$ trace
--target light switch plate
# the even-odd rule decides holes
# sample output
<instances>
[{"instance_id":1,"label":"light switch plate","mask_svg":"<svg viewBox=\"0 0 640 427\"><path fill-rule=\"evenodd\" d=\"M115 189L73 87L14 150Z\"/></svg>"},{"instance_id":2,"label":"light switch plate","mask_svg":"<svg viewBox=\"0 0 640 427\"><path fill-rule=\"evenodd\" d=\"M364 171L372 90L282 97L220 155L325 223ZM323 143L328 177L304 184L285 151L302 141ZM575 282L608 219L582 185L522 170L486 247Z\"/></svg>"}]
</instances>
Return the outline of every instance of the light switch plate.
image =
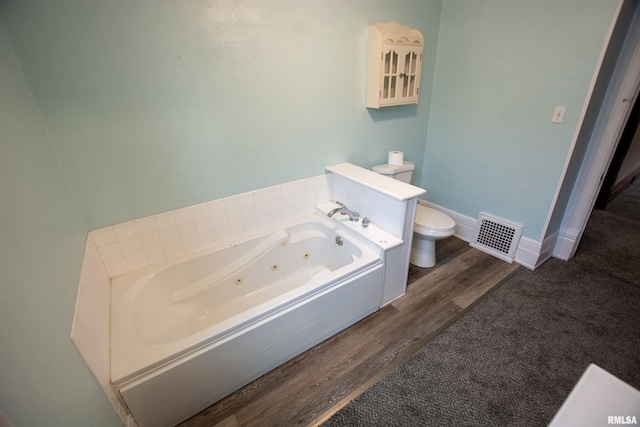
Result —
<instances>
[{"instance_id":1,"label":"light switch plate","mask_svg":"<svg viewBox=\"0 0 640 427\"><path fill-rule=\"evenodd\" d=\"M564 117L566 110L566 106L556 106L552 117L550 122L557 123L563 123Z\"/></svg>"}]
</instances>

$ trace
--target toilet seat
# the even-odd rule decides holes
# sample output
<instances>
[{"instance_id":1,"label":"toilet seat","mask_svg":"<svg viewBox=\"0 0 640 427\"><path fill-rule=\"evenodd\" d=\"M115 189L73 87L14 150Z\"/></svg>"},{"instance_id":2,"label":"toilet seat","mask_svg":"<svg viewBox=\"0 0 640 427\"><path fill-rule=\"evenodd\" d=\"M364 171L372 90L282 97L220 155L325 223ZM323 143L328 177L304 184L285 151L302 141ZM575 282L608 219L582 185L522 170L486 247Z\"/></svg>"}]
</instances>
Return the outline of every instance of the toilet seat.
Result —
<instances>
[{"instance_id":1,"label":"toilet seat","mask_svg":"<svg viewBox=\"0 0 640 427\"><path fill-rule=\"evenodd\" d=\"M414 224L414 232L424 235L452 235L455 231L455 221L445 213L436 210L422 205L417 205L416 216Z\"/></svg>"}]
</instances>

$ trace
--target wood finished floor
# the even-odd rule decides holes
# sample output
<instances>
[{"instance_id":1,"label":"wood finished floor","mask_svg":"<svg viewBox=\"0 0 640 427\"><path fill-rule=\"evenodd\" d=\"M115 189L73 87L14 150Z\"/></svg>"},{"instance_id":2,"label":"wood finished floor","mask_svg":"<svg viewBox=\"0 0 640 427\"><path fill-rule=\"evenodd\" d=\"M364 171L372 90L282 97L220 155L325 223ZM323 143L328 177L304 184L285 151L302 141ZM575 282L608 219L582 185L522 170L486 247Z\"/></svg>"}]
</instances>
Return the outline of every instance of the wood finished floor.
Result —
<instances>
[{"instance_id":1,"label":"wood finished floor","mask_svg":"<svg viewBox=\"0 0 640 427\"><path fill-rule=\"evenodd\" d=\"M409 357L450 324L459 318L471 305L518 268L518 264L510 264L470 247L467 243L453 237L437 242L437 265L427 270L411 266L409 272L407 294L368 317L284 364L180 424L181 427L282 426L297 426L318 425Z\"/></svg>"}]
</instances>

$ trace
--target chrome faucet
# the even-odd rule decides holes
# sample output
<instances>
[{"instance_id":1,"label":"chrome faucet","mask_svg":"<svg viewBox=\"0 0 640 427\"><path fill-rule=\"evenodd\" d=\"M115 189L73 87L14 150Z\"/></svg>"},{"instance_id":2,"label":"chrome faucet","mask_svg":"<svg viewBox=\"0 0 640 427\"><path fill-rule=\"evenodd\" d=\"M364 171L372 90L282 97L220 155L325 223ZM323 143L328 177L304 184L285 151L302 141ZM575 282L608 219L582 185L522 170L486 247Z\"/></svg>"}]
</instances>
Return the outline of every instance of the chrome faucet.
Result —
<instances>
[{"instance_id":1,"label":"chrome faucet","mask_svg":"<svg viewBox=\"0 0 640 427\"><path fill-rule=\"evenodd\" d=\"M359 213L349 210L345 205L340 202L336 201L336 203L341 206L336 208L335 208L328 213L328 217L332 217L335 213L339 212L342 215L348 215L351 222L352 221L358 221L360 216Z\"/></svg>"}]
</instances>

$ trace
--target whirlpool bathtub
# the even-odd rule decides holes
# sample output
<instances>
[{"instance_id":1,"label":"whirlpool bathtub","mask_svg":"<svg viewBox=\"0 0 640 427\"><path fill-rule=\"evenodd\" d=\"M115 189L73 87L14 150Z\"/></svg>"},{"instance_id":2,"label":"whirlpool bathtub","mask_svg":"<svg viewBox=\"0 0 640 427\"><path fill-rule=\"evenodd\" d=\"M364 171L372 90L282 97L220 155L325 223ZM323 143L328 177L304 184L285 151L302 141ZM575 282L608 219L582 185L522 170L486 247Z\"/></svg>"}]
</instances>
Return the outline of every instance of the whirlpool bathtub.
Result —
<instances>
[{"instance_id":1,"label":"whirlpool bathtub","mask_svg":"<svg viewBox=\"0 0 640 427\"><path fill-rule=\"evenodd\" d=\"M111 378L140 427L175 425L272 369L373 312L379 308L382 284L382 258L342 228L339 223L317 216L311 216L277 230L256 237L194 253L170 263L145 269L113 280L111 292Z\"/></svg>"}]
</instances>

